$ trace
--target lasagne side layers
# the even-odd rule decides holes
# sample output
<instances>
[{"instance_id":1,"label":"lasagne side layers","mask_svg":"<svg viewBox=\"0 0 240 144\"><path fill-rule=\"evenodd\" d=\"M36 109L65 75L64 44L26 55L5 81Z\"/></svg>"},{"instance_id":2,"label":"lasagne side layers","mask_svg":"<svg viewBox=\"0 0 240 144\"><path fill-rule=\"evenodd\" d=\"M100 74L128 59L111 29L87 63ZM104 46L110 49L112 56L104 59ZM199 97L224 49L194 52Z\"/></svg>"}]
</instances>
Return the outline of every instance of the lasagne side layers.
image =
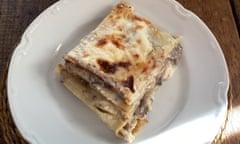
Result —
<instances>
[{"instance_id":1,"label":"lasagne side layers","mask_svg":"<svg viewBox=\"0 0 240 144\"><path fill-rule=\"evenodd\" d=\"M180 38L172 35L159 29L149 21L135 14L133 7L124 1L121 1L99 25L97 28L80 40L79 44L64 56L65 62L63 65L59 65L56 69L56 75L60 78L64 85L69 90L97 114L109 128L113 130L117 136L130 142L134 140L136 134L140 131L141 127L147 123L147 114L151 109L151 105L153 101L155 93L163 81L169 79L172 75L180 59L182 52L182 48L180 44Z\"/></svg>"},{"instance_id":2,"label":"lasagne side layers","mask_svg":"<svg viewBox=\"0 0 240 144\"><path fill-rule=\"evenodd\" d=\"M140 102L134 113L127 113L121 110L109 101L104 98L99 92L91 88L91 86L89 83L75 75L70 73L61 65L60 65L56 68L55 73L60 79L66 88L70 91L78 98L83 102L91 109L101 118L103 122L107 124L109 128L113 130L117 136L126 140L130 142L134 140L136 133L139 132L140 128L147 123L146 114L151 110L151 106L153 99L155 93L158 87L158 85L152 89L147 92L144 97Z\"/></svg>"}]
</instances>

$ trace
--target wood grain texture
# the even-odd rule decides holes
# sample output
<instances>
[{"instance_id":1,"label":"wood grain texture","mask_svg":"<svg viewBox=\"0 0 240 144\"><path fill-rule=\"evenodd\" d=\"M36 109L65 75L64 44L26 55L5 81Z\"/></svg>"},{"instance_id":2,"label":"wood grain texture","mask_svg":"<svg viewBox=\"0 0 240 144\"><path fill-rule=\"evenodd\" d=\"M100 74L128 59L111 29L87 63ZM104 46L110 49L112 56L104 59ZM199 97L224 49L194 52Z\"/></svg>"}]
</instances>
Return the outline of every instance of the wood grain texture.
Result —
<instances>
[{"instance_id":1,"label":"wood grain texture","mask_svg":"<svg viewBox=\"0 0 240 144\"><path fill-rule=\"evenodd\" d=\"M239 26L240 4L240 0L231 0L231 4L229 0L177 0L182 4L189 9L195 13L205 22L215 35L221 46L228 64L232 84L233 104L233 110L235 109L239 112L237 109L240 105L240 42L237 29L236 22ZM23 33L26 28L32 21L35 18L45 9L58 0L0 0L0 76L2 76L5 66L13 50L20 40ZM240 118L232 113L229 118L226 129L224 133L226 136L222 143L225 144L240 144L240 129L236 129L236 124L239 124ZM4 143L3 138L0 131L0 144ZM233 6L233 9L230 7Z\"/></svg>"},{"instance_id":2,"label":"wood grain texture","mask_svg":"<svg viewBox=\"0 0 240 144\"><path fill-rule=\"evenodd\" d=\"M236 23L238 28L239 38L240 36L240 0L230 0L232 8L233 14L235 18Z\"/></svg>"}]
</instances>

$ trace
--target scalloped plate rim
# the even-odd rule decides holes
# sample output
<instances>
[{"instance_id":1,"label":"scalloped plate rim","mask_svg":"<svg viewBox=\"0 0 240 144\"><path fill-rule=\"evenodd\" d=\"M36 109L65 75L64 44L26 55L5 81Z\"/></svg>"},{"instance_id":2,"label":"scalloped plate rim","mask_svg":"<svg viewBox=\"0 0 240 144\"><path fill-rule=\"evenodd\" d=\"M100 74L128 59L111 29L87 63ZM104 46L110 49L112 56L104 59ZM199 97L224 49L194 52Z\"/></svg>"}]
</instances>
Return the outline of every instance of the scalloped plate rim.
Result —
<instances>
[{"instance_id":1,"label":"scalloped plate rim","mask_svg":"<svg viewBox=\"0 0 240 144\"><path fill-rule=\"evenodd\" d=\"M60 5L67 1L68 0L61 0L56 2L42 12L41 12L39 16L36 17L33 21L26 29L22 36L21 40L17 46L16 47L12 55L11 60L9 65L9 69L7 83L7 91L8 95L10 93L11 95L11 89L9 89L9 79L11 79L10 75L11 76L13 74L12 67L15 63L15 57L19 52L20 50L24 49L24 47L28 44L26 44L28 40L28 35L30 35L33 29L34 32L34 26L35 26L42 22L41 21L43 17L47 17L51 10L58 5ZM229 87L229 74L225 58L221 48L214 35L213 34L204 22L195 14L191 11L185 8L178 2L174 0L164 0L167 2L171 5L177 6L181 8L185 12L191 16L191 19L196 20L203 28L205 30L210 34L214 41L214 42L219 49L219 51L221 55L225 69L226 74L227 76L226 87L224 87L224 91L225 95L226 105L223 106L225 110L225 114L226 116L228 102L227 101L227 94ZM20 132L27 141L34 143L39 143L36 139L22 129L20 124L18 124L18 121L15 112L14 104L12 103L11 102L11 96L8 96L10 109L11 113L13 117L14 122L16 123L16 127L20 130Z\"/></svg>"}]
</instances>

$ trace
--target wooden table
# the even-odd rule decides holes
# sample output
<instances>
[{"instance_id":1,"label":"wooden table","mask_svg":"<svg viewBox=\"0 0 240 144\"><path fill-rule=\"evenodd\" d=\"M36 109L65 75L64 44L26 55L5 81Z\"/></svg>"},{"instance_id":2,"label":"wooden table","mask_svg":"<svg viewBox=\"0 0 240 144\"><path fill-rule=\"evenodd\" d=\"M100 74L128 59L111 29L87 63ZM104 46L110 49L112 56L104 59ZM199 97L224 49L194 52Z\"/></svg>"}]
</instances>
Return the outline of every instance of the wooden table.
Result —
<instances>
[{"instance_id":1,"label":"wooden table","mask_svg":"<svg viewBox=\"0 0 240 144\"><path fill-rule=\"evenodd\" d=\"M177 0L187 8L195 13L205 22L215 35L221 46L228 64L231 82L231 90L230 94L232 94L233 100L230 104L232 104L232 110L229 114L228 120L225 127L223 131L223 135L221 143L228 144L240 144L240 42L239 38L240 20L240 0ZM7 62L13 50L20 40L21 36L26 28L33 20L37 16L45 9L52 4L58 0L0 0L0 76L2 76ZM4 143L4 139L2 136L4 132L0 128L0 143Z\"/></svg>"}]
</instances>

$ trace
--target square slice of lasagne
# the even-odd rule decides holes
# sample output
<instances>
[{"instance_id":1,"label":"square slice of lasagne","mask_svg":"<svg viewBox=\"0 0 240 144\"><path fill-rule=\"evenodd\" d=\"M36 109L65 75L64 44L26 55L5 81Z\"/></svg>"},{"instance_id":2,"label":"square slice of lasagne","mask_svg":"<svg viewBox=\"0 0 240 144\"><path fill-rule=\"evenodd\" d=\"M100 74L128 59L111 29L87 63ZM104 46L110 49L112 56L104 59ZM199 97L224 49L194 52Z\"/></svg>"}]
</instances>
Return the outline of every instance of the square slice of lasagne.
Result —
<instances>
[{"instance_id":1,"label":"square slice of lasagne","mask_svg":"<svg viewBox=\"0 0 240 144\"><path fill-rule=\"evenodd\" d=\"M155 26L149 21L135 14L133 7L124 1L121 1L104 19L97 28L81 39L78 45L70 51L64 57L65 63L57 66L56 70L56 74L67 88L97 114L108 127L114 131L117 136L130 142L134 140L135 136L142 126L147 123L147 114L151 109L151 105L156 91L163 81L169 79L172 75L180 59L182 51L179 38L161 30Z\"/></svg>"}]
</instances>

